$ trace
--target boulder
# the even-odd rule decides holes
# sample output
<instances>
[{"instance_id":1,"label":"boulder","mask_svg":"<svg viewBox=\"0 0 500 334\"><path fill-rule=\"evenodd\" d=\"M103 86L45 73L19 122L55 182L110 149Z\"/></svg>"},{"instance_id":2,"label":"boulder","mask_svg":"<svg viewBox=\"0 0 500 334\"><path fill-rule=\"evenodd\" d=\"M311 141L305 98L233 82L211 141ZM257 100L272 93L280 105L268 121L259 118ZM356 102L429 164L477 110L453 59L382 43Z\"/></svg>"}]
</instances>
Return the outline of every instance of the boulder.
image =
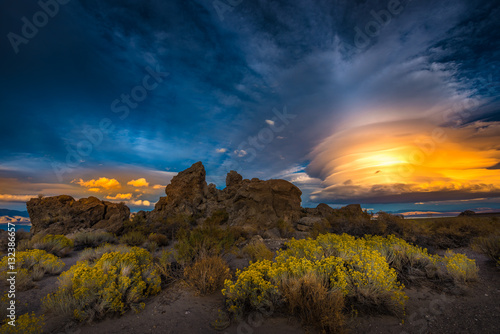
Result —
<instances>
[{"instance_id":1,"label":"boulder","mask_svg":"<svg viewBox=\"0 0 500 334\"><path fill-rule=\"evenodd\" d=\"M104 229L112 233L120 233L123 229L123 222L129 219L130 211L128 207L121 203L118 204L100 200L95 197L83 198L77 201L73 197L66 195L61 196L38 198L33 198L27 202L27 208L32 225L31 232L34 234L40 233L57 234L67 234L90 228L97 229Z\"/></svg>"},{"instance_id":2,"label":"boulder","mask_svg":"<svg viewBox=\"0 0 500 334\"><path fill-rule=\"evenodd\" d=\"M319 217L302 217L297 223L296 229L299 231L306 232L311 230L315 224L319 224L323 222L323 218Z\"/></svg>"}]
</instances>

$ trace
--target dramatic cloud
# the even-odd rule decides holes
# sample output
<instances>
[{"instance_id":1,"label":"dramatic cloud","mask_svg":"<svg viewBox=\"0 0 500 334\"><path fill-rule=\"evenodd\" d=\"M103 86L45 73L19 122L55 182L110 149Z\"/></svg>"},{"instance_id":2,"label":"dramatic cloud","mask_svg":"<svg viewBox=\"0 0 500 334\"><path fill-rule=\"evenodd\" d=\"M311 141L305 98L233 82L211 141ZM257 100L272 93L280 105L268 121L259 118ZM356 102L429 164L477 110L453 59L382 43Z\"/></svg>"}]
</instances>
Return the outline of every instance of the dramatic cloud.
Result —
<instances>
[{"instance_id":1,"label":"dramatic cloud","mask_svg":"<svg viewBox=\"0 0 500 334\"><path fill-rule=\"evenodd\" d=\"M311 198L315 201L324 201L338 203L347 203L360 200L364 203L418 202L450 199L457 200L500 196L500 179L497 171L489 168L500 161L500 122L476 122L460 127L445 128L441 127L432 128L431 124L414 120L409 122L387 123L376 123L340 132L331 137L313 151L313 158L308 168L311 175L318 175L323 181L324 188L313 193Z\"/></svg>"},{"instance_id":2,"label":"dramatic cloud","mask_svg":"<svg viewBox=\"0 0 500 334\"><path fill-rule=\"evenodd\" d=\"M86 181L85 181L81 179L77 180L73 180L72 183L75 183L80 185L83 187L87 188L91 191L97 192L103 189L105 190L118 189L121 187L120 183L115 179L110 179L105 177L101 177L98 179L93 179Z\"/></svg>"},{"instance_id":3,"label":"dramatic cloud","mask_svg":"<svg viewBox=\"0 0 500 334\"><path fill-rule=\"evenodd\" d=\"M132 185L134 187L148 187L149 185L145 178L140 178L136 180L132 180L126 183L129 185Z\"/></svg>"},{"instance_id":4,"label":"dramatic cloud","mask_svg":"<svg viewBox=\"0 0 500 334\"><path fill-rule=\"evenodd\" d=\"M109 196L105 197L108 199L115 200L127 200L131 199L133 195L130 193L123 194L119 193L114 196Z\"/></svg>"}]
</instances>

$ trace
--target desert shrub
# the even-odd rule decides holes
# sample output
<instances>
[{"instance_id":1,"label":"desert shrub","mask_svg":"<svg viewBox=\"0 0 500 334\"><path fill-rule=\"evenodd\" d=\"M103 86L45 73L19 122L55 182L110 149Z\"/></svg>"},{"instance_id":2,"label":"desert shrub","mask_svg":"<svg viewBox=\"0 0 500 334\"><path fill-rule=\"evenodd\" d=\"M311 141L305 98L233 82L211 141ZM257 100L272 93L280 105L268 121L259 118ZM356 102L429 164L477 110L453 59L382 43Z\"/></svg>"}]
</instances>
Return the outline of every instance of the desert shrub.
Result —
<instances>
[{"instance_id":1,"label":"desert shrub","mask_svg":"<svg viewBox=\"0 0 500 334\"><path fill-rule=\"evenodd\" d=\"M299 316L304 324L313 326L317 328L322 332L331 333L340 333L344 331L345 321L345 317L342 312L344 307L344 298L341 292L329 289L328 282L315 273L310 272L301 277L288 279L283 284L282 290L283 296L287 302L290 313Z\"/></svg>"},{"instance_id":2,"label":"desert shrub","mask_svg":"<svg viewBox=\"0 0 500 334\"><path fill-rule=\"evenodd\" d=\"M464 283L477 280L478 276L478 269L476 265L475 260L468 259L464 254L456 253L456 254L448 250L445 254L444 260L448 274L452 277L455 282L460 283Z\"/></svg>"},{"instance_id":3,"label":"desert shrub","mask_svg":"<svg viewBox=\"0 0 500 334\"><path fill-rule=\"evenodd\" d=\"M117 244L118 240L114 234L104 231L91 231L89 232L80 232L74 235L72 238L76 250L79 250L90 247L93 248L97 247L103 244Z\"/></svg>"},{"instance_id":4,"label":"desert shrub","mask_svg":"<svg viewBox=\"0 0 500 334\"><path fill-rule=\"evenodd\" d=\"M133 231L128 233L121 236L120 241L120 242L129 246L140 246L146 241L146 237L141 232L137 231Z\"/></svg>"},{"instance_id":5,"label":"desert shrub","mask_svg":"<svg viewBox=\"0 0 500 334\"><path fill-rule=\"evenodd\" d=\"M486 255L500 267L500 235L493 235L488 237L481 237L474 239L472 246L475 250L480 252Z\"/></svg>"},{"instance_id":6,"label":"desert shrub","mask_svg":"<svg viewBox=\"0 0 500 334\"><path fill-rule=\"evenodd\" d=\"M117 252L105 253L100 259L93 263L86 261L81 261L62 274L59 280L59 287L56 292L47 296L43 302L43 310L74 318L80 321L90 321L101 318L109 314L123 314L127 309L142 310L145 305L142 301L150 295L154 295L160 291L161 279L154 266L151 254L142 248L134 247L127 253Z\"/></svg>"},{"instance_id":7,"label":"desert shrub","mask_svg":"<svg viewBox=\"0 0 500 334\"><path fill-rule=\"evenodd\" d=\"M282 303L289 303L284 296L285 291L292 293L295 284L303 285L305 276L310 280L313 275L317 275L316 282L323 282L328 292L337 293L347 298L352 306L363 309L367 308L399 315L403 314L406 297L402 291L403 287L397 280L396 270L390 268L384 257L377 251L366 248L362 241L351 236L345 235L339 236L326 234L321 236L316 240L293 240L287 243L288 249L279 251L274 261L264 260L253 263L243 271L236 271L236 282L226 281L223 292L226 297L226 304L229 312L235 317L240 317L247 312L261 308L277 307ZM325 319L324 326L328 326L329 320Z\"/></svg>"},{"instance_id":8,"label":"desert shrub","mask_svg":"<svg viewBox=\"0 0 500 334\"><path fill-rule=\"evenodd\" d=\"M321 234L324 234L329 232L331 227L329 222L327 220L323 219L322 221L313 225L311 231L310 230L309 235L311 238L315 238L317 237Z\"/></svg>"},{"instance_id":9,"label":"desert shrub","mask_svg":"<svg viewBox=\"0 0 500 334\"><path fill-rule=\"evenodd\" d=\"M95 261L101 258L103 254L108 253L114 252L118 252L125 253L130 252L131 248L128 246L122 245L104 244L96 248L87 248L82 251L79 255L79 260L82 261L91 261L89 262Z\"/></svg>"},{"instance_id":10,"label":"desert shrub","mask_svg":"<svg viewBox=\"0 0 500 334\"><path fill-rule=\"evenodd\" d=\"M154 262L158 272L160 273L163 282L167 282L171 280L173 275L172 270L172 263L171 259L172 251L162 250L159 256L154 258Z\"/></svg>"},{"instance_id":11,"label":"desert shrub","mask_svg":"<svg viewBox=\"0 0 500 334\"><path fill-rule=\"evenodd\" d=\"M281 237L286 238L288 238L292 236L295 231L291 223L291 222L283 220L285 219L280 219L277 223L277 228L279 229Z\"/></svg>"},{"instance_id":12,"label":"desert shrub","mask_svg":"<svg viewBox=\"0 0 500 334\"><path fill-rule=\"evenodd\" d=\"M183 229L180 230L177 237L178 241L175 246L178 261L187 264L191 263L201 258L225 254L229 251L234 248L235 238L231 230L226 228L212 225L203 224L191 230Z\"/></svg>"},{"instance_id":13,"label":"desert shrub","mask_svg":"<svg viewBox=\"0 0 500 334\"><path fill-rule=\"evenodd\" d=\"M35 250L21 251L16 252L14 270L11 266L8 256L4 256L0 262L0 277L2 282L6 282L8 276L7 272L13 271L17 271L16 280L16 289L20 291L26 290L32 288L34 285L34 281L37 281L43 278L45 274L56 274L60 273L65 264L57 257L42 250L34 249Z\"/></svg>"},{"instance_id":14,"label":"desert shrub","mask_svg":"<svg viewBox=\"0 0 500 334\"><path fill-rule=\"evenodd\" d=\"M204 257L199 259L191 265L185 268L184 273L186 282L191 286L194 287L199 294L203 295L212 293L221 288L224 284L225 280L231 278L230 270L226 263L221 256L210 256L208 257Z\"/></svg>"},{"instance_id":15,"label":"desert shrub","mask_svg":"<svg viewBox=\"0 0 500 334\"><path fill-rule=\"evenodd\" d=\"M15 322L15 326L12 326L7 323L3 324L0 328L0 334L39 334L43 333L44 319L43 315L38 317L33 313L27 313L18 317Z\"/></svg>"},{"instance_id":16,"label":"desert shrub","mask_svg":"<svg viewBox=\"0 0 500 334\"><path fill-rule=\"evenodd\" d=\"M169 242L167 237L163 234L159 233L151 233L150 235L149 233L148 239L149 241L156 242L156 243L159 247L168 246Z\"/></svg>"},{"instance_id":17,"label":"desert shrub","mask_svg":"<svg viewBox=\"0 0 500 334\"><path fill-rule=\"evenodd\" d=\"M149 232L161 233L167 236L170 240L174 240L176 236L181 229L188 229L192 227L196 222L193 216L186 215L182 214L178 214L172 217L163 218L159 218L153 221Z\"/></svg>"},{"instance_id":18,"label":"desert shrub","mask_svg":"<svg viewBox=\"0 0 500 334\"><path fill-rule=\"evenodd\" d=\"M214 225L216 226L221 225L227 222L229 218L229 216L226 210L217 210L209 217L205 220L205 224L210 225Z\"/></svg>"},{"instance_id":19,"label":"desert shrub","mask_svg":"<svg viewBox=\"0 0 500 334\"><path fill-rule=\"evenodd\" d=\"M159 247L157 243L155 241L147 240L146 240L142 247L149 251L149 252L153 254L157 251Z\"/></svg>"},{"instance_id":20,"label":"desert shrub","mask_svg":"<svg viewBox=\"0 0 500 334\"><path fill-rule=\"evenodd\" d=\"M274 255L272 251L261 241L255 241L248 244L242 249L243 253L247 254L250 258L253 261L257 261L266 259L271 261Z\"/></svg>"},{"instance_id":21,"label":"desert shrub","mask_svg":"<svg viewBox=\"0 0 500 334\"><path fill-rule=\"evenodd\" d=\"M50 234L44 235L39 234L34 236L31 240L25 240L24 242L20 243L18 249L22 251L22 250L33 249L37 249L46 251L59 257L63 257L69 254L73 250L74 244L72 240L68 238L63 235L52 235Z\"/></svg>"}]
</instances>

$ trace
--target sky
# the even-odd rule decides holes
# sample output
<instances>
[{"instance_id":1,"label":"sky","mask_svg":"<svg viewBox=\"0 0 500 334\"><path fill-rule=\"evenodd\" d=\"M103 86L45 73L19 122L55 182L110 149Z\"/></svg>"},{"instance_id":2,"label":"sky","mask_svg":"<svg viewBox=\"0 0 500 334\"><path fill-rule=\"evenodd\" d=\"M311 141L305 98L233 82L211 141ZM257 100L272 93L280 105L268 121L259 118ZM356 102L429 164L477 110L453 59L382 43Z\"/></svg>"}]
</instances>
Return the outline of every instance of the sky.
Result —
<instances>
[{"instance_id":1,"label":"sky","mask_svg":"<svg viewBox=\"0 0 500 334\"><path fill-rule=\"evenodd\" d=\"M280 1L214 0L126 1L104 0L1 1L0 6L0 76L0 207L24 210L26 201L40 194L47 196L67 194L78 198L92 196L129 205L132 211L151 210L173 176L200 160L207 170L207 180L224 189L226 173L234 169L247 178L290 180L302 190L302 205L309 208L323 202L335 207L357 202L370 211L423 212L500 211L500 39L500 5L497 1L425 0L420 1L304 0Z\"/></svg>"}]
</instances>

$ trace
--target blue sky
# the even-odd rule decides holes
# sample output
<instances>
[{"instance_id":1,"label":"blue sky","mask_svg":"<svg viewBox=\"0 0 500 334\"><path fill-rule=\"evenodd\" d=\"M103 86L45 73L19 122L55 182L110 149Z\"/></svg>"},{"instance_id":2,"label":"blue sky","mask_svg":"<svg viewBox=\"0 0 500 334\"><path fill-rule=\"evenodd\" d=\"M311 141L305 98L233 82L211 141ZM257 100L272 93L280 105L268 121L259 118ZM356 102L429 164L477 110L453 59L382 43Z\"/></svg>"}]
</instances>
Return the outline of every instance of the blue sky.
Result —
<instances>
[{"instance_id":1,"label":"blue sky","mask_svg":"<svg viewBox=\"0 0 500 334\"><path fill-rule=\"evenodd\" d=\"M235 1L44 1L39 2L1 2L1 15L0 110L2 114L0 158L0 207L23 209L25 200L40 193L47 195L69 194L78 198L93 195L104 199L125 201L134 209L151 209L174 174L201 160L207 169L208 180L223 189L226 172L234 168L247 178L285 178L303 189L303 205L362 203L364 208L392 211L404 210L457 211L464 209L500 209L500 123L499 98L500 49L498 40L500 5L490 1Z\"/></svg>"}]
</instances>

